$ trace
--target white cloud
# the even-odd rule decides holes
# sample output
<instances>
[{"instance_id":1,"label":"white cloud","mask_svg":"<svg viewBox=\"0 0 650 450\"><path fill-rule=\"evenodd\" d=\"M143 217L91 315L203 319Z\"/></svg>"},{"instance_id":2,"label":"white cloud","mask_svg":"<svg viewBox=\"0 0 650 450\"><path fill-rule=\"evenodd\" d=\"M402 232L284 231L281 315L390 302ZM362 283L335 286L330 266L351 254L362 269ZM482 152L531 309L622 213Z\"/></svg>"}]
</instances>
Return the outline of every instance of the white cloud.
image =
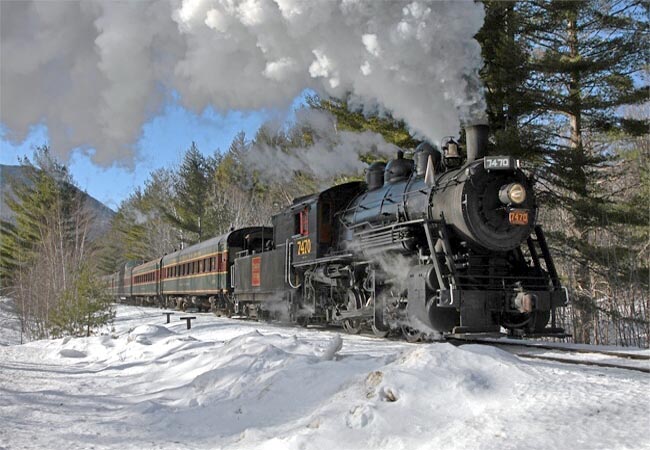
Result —
<instances>
[{"instance_id":1,"label":"white cloud","mask_svg":"<svg viewBox=\"0 0 650 450\"><path fill-rule=\"evenodd\" d=\"M477 72L481 64L479 45L472 38L483 23L483 6L473 1L275 0L158 0L142 2L44 2L38 1L0 2L2 25L0 29L0 84L0 119L11 139L22 139L34 123L45 123L49 129L52 148L64 157L73 147L96 147L95 162L102 164L129 160L144 123L159 111L170 91L179 93L181 104L198 113L210 105L217 110L273 108L286 108L301 91L308 87L324 95L353 94L356 103L377 105L406 122L414 132L434 140L458 130L459 122L485 110Z\"/></svg>"}]
</instances>

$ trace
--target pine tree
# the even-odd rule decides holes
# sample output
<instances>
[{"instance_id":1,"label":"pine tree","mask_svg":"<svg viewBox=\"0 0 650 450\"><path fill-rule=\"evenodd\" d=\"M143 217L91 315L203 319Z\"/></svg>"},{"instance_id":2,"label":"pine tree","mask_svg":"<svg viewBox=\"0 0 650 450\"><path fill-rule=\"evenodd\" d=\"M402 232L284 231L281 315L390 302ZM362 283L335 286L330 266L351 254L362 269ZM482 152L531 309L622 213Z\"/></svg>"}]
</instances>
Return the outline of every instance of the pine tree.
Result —
<instances>
[{"instance_id":1,"label":"pine tree","mask_svg":"<svg viewBox=\"0 0 650 450\"><path fill-rule=\"evenodd\" d=\"M530 2L522 6L522 13L532 19L526 32L529 44L533 50L530 64L537 88L532 94L542 117L554 122L554 127L545 127L547 139L555 144L555 149L550 155L553 162L544 176L556 188L555 195L558 202L572 214L573 233L563 233L565 243L576 248L577 269L575 275L576 290L574 309L577 313L576 328L576 340L588 343L592 338L594 312L599 306L595 303L592 271L595 265L607 263L598 256L605 254L603 244L594 240L594 232L616 220L616 206L601 189L603 177L609 172L605 169L613 163L607 145L600 146L598 135L604 133L638 132L641 122L625 119L618 109L622 106L640 103L648 99L647 86L639 87L634 78L648 65L647 18L648 5L634 1L592 1L582 2Z\"/></svg>"},{"instance_id":2,"label":"pine tree","mask_svg":"<svg viewBox=\"0 0 650 450\"><path fill-rule=\"evenodd\" d=\"M553 185L564 188L569 195L568 200L575 204L574 195L588 200L594 174L589 172L590 168L600 166L607 161L607 156L585 147L585 136L606 132L645 133L648 128L647 120L630 120L621 113L620 106L638 104L648 100L648 86L640 86L635 81L648 66L648 4L640 1L606 0L593 0L581 2L553 2L538 0L522 3L519 7L519 13L527 19L523 34L530 53L530 83L528 95L536 106L536 123L554 151L548 153L552 163L546 176ZM578 206L576 217L579 226L585 225L594 218L593 207L588 201L584 207Z\"/></svg>"},{"instance_id":3,"label":"pine tree","mask_svg":"<svg viewBox=\"0 0 650 450\"><path fill-rule=\"evenodd\" d=\"M382 116L378 115L364 115L361 111L350 109L348 102L344 99L330 98L326 99L316 96L307 97L307 104L314 109L329 112L336 118L337 128L343 130L359 132L368 131L372 131L382 135L387 142L392 143L403 148L415 148L420 142L412 137L404 121L397 120L393 118L388 114Z\"/></svg>"},{"instance_id":4,"label":"pine tree","mask_svg":"<svg viewBox=\"0 0 650 450\"><path fill-rule=\"evenodd\" d=\"M185 154L174 183L174 195L171 201L172 208L161 205L164 214L169 222L183 231L182 240L184 244L192 244L213 236L215 232L215 227L206 217L208 196L215 169L215 161L211 158L206 158L199 150L193 141L190 147Z\"/></svg>"},{"instance_id":5,"label":"pine tree","mask_svg":"<svg viewBox=\"0 0 650 450\"><path fill-rule=\"evenodd\" d=\"M621 261L639 249L630 241L602 238L606 236L618 237L648 222L647 212L630 203L637 195L622 195L620 187L625 177L619 170L631 156L640 154L629 149L634 136L648 132L648 117L629 118L623 106L639 104L649 99L647 86L641 86L642 72L648 68L648 3L632 0L593 0L578 2L533 0L519 3L485 1L486 23L478 36L486 63L482 74L486 85L490 119L499 148L531 160L536 170L544 209L558 250L563 254L570 283L574 288L574 322L577 340L588 342L597 327L594 318L600 306L595 303L597 281L592 275L612 285L604 274L612 264L612 258ZM643 270L643 264L637 264L633 271ZM624 275L620 271L615 278L620 281Z\"/></svg>"},{"instance_id":6,"label":"pine tree","mask_svg":"<svg viewBox=\"0 0 650 450\"><path fill-rule=\"evenodd\" d=\"M176 176L170 169L158 169L151 173L149 178L145 183L144 189L139 188L122 203L112 221L108 235L102 241L100 257L101 263L101 271L108 274L117 271L126 261L148 261L181 248L182 230L178 228L168 219L167 214L176 216L176 211L171 200L174 196L174 188Z\"/></svg>"},{"instance_id":7,"label":"pine tree","mask_svg":"<svg viewBox=\"0 0 650 450\"><path fill-rule=\"evenodd\" d=\"M47 232L46 223L53 212L52 208L56 206L62 206L63 193L69 201L70 191L69 187L71 180L66 168L51 158L48 146L43 146L36 149L34 157L36 166L26 157L20 161L24 167L26 175L26 180L11 180L13 195L6 198L6 204L15 214L15 224L3 221L1 225L2 229L2 235L0 239L2 251L0 262L0 271L4 281L3 285L10 283L11 275L27 260L34 257Z\"/></svg>"},{"instance_id":8,"label":"pine tree","mask_svg":"<svg viewBox=\"0 0 650 450\"><path fill-rule=\"evenodd\" d=\"M86 266L82 266L78 272L71 287L64 291L51 314L51 324L50 328L52 337L59 337L68 335L75 336L90 336L92 331L111 322L115 316L112 299L99 278L95 276L95 272Z\"/></svg>"},{"instance_id":9,"label":"pine tree","mask_svg":"<svg viewBox=\"0 0 650 450\"><path fill-rule=\"evenodd\" d=\"M66 168L51 157L47 147L41 147L36 151L33 164L27 159L23 160L28 175L26 182L13 184L14 196L7 199L7 204L14 212L16 219L15 225L3 224L2 243L2 265L3 284L14 301L21 320L22 331L36 337L46 337L67 322L78 320L66 315L58 315L58 322L53 321L56 314L71 296L77 298L79 307L89 307L88 302L95 302L80 290L86 285L99 283L89 263L94 260L92 247L87 237L92 216L84 204L85 197L75 186ZM97 313L93 312L83 323L88 334L98 324Z\"/></svg>"},{"instance_id":10,"label":"pine tree","mask_svg":"<svg viewBox=\"0 0 650 450\"><path fill-rule=\"evenodd\" d=\"M515 2L507 2L496 0L484 0L485 17L483 26L474 38L481 44L484 65L480 72L485 89L487 112L493 145L491 143L488 152L502 152L507 149L508 154L521 159L534 166L544 165L544 139L535 129L527 126L527 119L536 113L537 104L528 96L531 79L531 70L528 63L529 55L523 34L525 19L519 11L519 5Z\"/></svg>"}]
</instances>

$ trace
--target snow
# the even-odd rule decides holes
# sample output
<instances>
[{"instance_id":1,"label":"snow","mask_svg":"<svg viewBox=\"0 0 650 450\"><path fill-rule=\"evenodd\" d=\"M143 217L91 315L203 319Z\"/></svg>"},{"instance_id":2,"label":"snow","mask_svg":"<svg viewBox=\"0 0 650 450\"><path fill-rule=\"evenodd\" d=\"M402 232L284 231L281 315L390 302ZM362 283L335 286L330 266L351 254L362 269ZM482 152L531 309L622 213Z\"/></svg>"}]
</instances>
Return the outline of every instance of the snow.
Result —
<instances>
[{"instance_id":1,"label":"snow","mask_svg":"<svg viewBox=\"0 0 650 450\"><path fill-rule=\"evenodd\" d=\"M21 343L20 322L17 316L14 305L9 298L4 297L0 297L0 347L10 345L19 344Z\"/></svg>"},{"instance_id":2,"label":"snow","mask_svg":"<svg viewBox=\"0 0 650 450\"><path fill-rule=\"evenodd\" d=\"M419 344L340 334L335 331L292 327L214 317L199 313L190 330L177 317L169 325L159 309L118 306L114 329L93 337L38 341L20 345L10 326L0 329L0 397L0 449L119 449L468 449L650 449L649 375L625 370L526 360L494 347L478 345L453 346L447 343Z\"/></svg>"}]
</instances>

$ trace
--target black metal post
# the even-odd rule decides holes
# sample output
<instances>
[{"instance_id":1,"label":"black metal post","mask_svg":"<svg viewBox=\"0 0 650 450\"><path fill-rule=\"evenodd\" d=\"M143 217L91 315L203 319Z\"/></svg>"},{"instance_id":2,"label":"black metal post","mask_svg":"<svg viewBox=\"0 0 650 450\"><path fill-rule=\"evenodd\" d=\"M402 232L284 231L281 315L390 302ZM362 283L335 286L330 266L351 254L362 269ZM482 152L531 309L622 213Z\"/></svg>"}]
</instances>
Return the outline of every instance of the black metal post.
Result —
<instances>
[{"instance_id":1,"label":"black metal post","mask_svg":"<svg viewBox=\"0 0 650 450\"><path fill-rule=\"evenodd\" d=\"M190 317L181 317L180 320L186 320L187 325L187 329L191 329L191 320L196 319L195 315Z\"/></svg>"}]
</instances>

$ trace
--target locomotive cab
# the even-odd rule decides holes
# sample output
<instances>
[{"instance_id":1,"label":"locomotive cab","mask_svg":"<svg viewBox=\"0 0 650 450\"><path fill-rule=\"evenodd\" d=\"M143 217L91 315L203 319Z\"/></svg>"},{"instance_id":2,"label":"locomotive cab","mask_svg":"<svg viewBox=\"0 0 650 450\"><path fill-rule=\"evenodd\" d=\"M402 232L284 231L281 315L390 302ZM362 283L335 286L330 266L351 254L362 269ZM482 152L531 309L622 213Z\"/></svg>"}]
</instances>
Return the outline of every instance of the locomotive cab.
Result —
<instances>
[{"instance_id":1,"label":"locomotive cab","mask_svg":"<svg viewBox=\"0 0 650 450\"><path fill-rule=\"evenodd\" d=\"M273 246L273 232L267 227L260 227L258 228L254 228L248 233L244 235L242 243L242 251L244 251L248 254L253 254L271 250Z\"/></svg>"},{"instance_id":2,"label":"locomotive cab","mask_svg":"<svg viewBox=\"0 0 650 450\"><path fill-rule=\"evenodd\" d=\"M302 263L327 256L335 250L336 236L339 228L338 216L343 208L357 195L365 188L364 184L360 182L352 182L333 187L318 194L297 198L289 209L273 217L274 240L277 246L286 245L290 248L292 263Z\"/></svg>"}]
</instances>

